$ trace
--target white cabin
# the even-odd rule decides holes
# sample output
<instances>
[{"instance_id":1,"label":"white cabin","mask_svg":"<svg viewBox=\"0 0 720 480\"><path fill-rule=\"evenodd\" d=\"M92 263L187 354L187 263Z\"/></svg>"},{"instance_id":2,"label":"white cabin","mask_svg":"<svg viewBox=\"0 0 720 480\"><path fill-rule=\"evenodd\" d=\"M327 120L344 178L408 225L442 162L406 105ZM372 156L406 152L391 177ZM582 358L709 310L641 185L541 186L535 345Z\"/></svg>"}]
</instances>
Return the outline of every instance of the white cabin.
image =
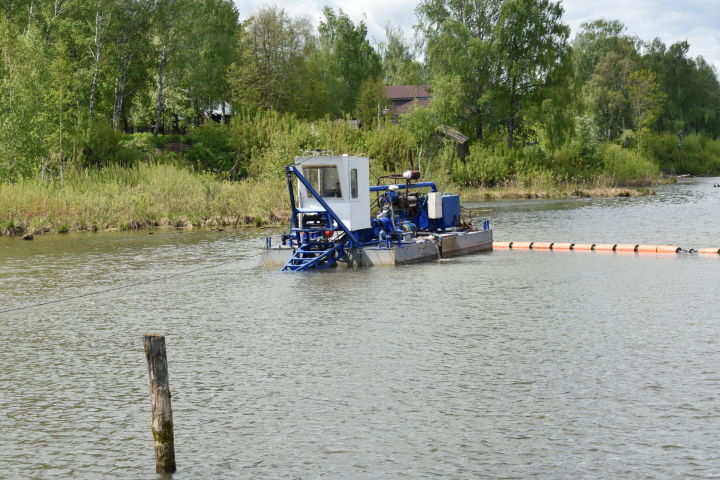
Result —
<instances>
[{"instance_id":1,"label":"white cabin","mask_svg":"<svg viewBox=\"0 0 720 480\"><path fill-rule=\"evenodd\" d=\"M368 157L344 156L312 156L296 157L295 162L302 174L330 207L350 230L359 230L371 227L370 210L369 161ZM302 183L298 180L299 210L325 210Z\"/></svg>"}]
</instances>

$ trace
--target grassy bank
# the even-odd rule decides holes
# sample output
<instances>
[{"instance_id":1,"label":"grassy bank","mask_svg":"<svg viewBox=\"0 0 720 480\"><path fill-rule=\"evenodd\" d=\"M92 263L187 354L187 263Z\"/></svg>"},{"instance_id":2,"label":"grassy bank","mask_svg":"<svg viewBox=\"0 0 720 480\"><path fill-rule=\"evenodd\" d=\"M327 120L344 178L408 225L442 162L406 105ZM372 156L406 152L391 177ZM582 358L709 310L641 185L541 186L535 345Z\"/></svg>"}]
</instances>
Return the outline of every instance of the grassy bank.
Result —
<instances>
[{"instance_id":1,"label":"grassy bank","mask_svg":"<svg viewBox=\"0 0 720 480\"><path fill-rule=\"evenodd\" d=\"M36 177L0 184L0 233L8 235L31 233L118 229L122 230L164 225L181 227L235 225L259 225L276 222L288 216L283 179L246 180L237 182L224 181L211 174L198 174L177 166L141 163L129 168L111 167L98 170L87 170L65 173L63 183L56 179L49 183Z\"/></svg>"},{"instance_id":2,"label":"grassy bank","mask_svg":"<svg viewBox=\"0 0 720 480\"><path fill-rule=\"evenodd\" d=\"M460 192L466 200L482 201L496 199L631 196L652 193L647 187L668 181L662 173L720 173L720 141L694 134L685 136L680 149L677 138L666 134L646 135L641 143L599 142L596 135L579 133L558 147L530 142L510 148L498 135L472 143L461 161L456 143L430 128L421 135L410 121L397 123L383 122L357 130L350 122L325 119L311 122L270 111L240 111L227 126L210 121L183 134L153 136L147 133L121 135L109 128L96 128L88 144L77 150L76 157L62 162L41 157L26 169L0 172L0 234L15 235L30 233L139 228L164 225L177 227L278 224L287 222L287 193L282 174L284 165L301 152L319 150L340 153L362 153L370 158L370 170L377 175L421 167L424 179L435 181L443 191Z\"/></svg>"},{"instance_id":3,"label":"grassy bank","mask_svg":"<svg viewBox=\"0 0 720 480\"><path fill-rule=\"evenodd\" d=\"M585 184L568 184L545 187L539 186L521 186L510 184L502 187L490 187L462 188L457 191L464 201L481 201L527 199L587 198L634 197L654 194L654 190L647 187L630 187L596 186Z\"/></svg>"},{"instance_id":4,"label":"grassy bank","mask_svg":"<svg viewBox=\"0 0 720 480\"><path fill-rule=\"evenodd\" d=\"M20 235L31 233L82 231L125 230L159 226L173 226L182 228L280 224L288 221L287 192L283 178L270 178L230 182L206 173L194 173L187 169L170 164L141 163L129 168L115 166L96 170L83 170L67 172L63 180L43 181L39 176L0 184L0 235ZM627 196L648 193L647 189L614 188L609 181L590 184L569 184L557 185L538 183L519 184L509 183L499 187L459 187L440 181L441 190L459 191L465 200L484 200L504 198L554 198L586 196Z\"/></svg>"}]
</instances>

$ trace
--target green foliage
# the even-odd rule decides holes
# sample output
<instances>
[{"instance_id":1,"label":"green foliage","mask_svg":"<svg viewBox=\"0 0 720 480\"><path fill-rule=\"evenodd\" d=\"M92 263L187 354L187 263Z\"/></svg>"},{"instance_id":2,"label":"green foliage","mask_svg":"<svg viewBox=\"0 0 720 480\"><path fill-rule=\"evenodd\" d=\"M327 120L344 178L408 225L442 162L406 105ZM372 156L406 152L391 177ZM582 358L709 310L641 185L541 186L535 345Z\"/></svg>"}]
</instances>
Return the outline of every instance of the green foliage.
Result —
<instances>
[{"instance_id":1,"label":"green foliage","mask_svg":"<svg viewBox=\"0 0 720 480\"><path fill-rule=\"evenodd\" d=\"M597 63L610 52L617 54L620 58L630 55L636 55L634 44L636 40L625 34L626 27L618 20L599 19L594 21L583 23L580 31L572 43L573 63L575 67L577 80L583 85L588 82L595 71Z\"/></svg>"},{"instance_id":2,"label":"green foliage","mask_svg":"<svg viewBox=\"0 0 720 480\"><path fill-rule=\"evenodd\" d=\"M378 46L378 52L382 60L382 74L383 80L386 85L419 85L424 83L424 74L422 65L416 60L410 44L406 42L401 29L388 24L385 29L386 38L386 42L381 42Z\"/></svg>"},{"instance_id":3,"label":"green foliage","mask_svg":"<svg viewBox=\"0 0 720 480\"><path fill-rule=\"evenodd\" d=\"M337 117L355 112L360 86L365 80L378 78L381 73L381 59L367 40L367 26L361 21L356 26L342 10L337 13L331 8L326 6L323 10L324 17L321 21L318 30L320 39L322 64L324 68L322 75L326 80L327 90L330 100L330 113Z\"/></svg>"},{"instance_id":4,"label":"green foliage","mask_svg":"<svg viewBox=\"0 0 720 480\"><path fill-rule=\"evenodd\" d=\"M217 173L228 173L236 164L235 149L231 146L226 126L210 121L199 127L191 128L185 138L192 146L187 155L188 160L192 163L198 171L209 171ZM246 172L245 165L238 162L235 177L244 177Z\"/></svg>"},{"instance_id":5,"label":"green foliage","mask_svg":"<svg viewBox=\"0 0 720 480\"><path fill-rule=\"evenodd\" d=\"M454 111L454 118L452 124L478 139L483 138L487 123L498 121L497 104L492 102L493 80L497 67L498 60L492 46L502 1L494 0L471 1L467 0L423 0L416 9L418 23L416 27L425 48L426 61L434 91L441 91L440 79L452 78L460 84L460 88L453 91L461 108Z\"/></svg>"},{"instance_id":6,"label":"green foliage","mask_svg":"<svg viewBox=\"0 0 720 480\"><path fill-rule=\"evenodd\" d=\"M412 133L397 124L385 123L372 130L368 131L364 136L364 142L366 146L366 152L373 160L376 166L380 167L380 171L389 172L395 172L406 169L413 168L410 159L416 146Z\"/></svg>"},{"instance_id":7,"label":"green foliage","mask_svg":"<svg viewBox=\"0 0 720 480\"><path fill-rule=\"evenodd\" d=\"M502 4L495 30L493 48L498 54L498 78L495 98L502 106L503 117L507 118L508 145L513 146L515 133L523 128L522 116L530 103L544 97L543 86L549 83L558 67L568 60L569 48L567 41L569 34L569 27L561 22L563 10L559 3L554 3L547 0L507 0Z\"/></svg>"},{"instance_id":8,"label":"green foliage","mask_svg":"<svg viewBox=\"0 0 720 480\"><path fill-rule=\"evenodd\" d=\"M82 155L83 165L86 167L100 167L115 164L123 166L131 166L140 159L142 152L130 146L120 144L121 137L120 133L111 128L107 122L100 120L95 120L89 127L87 133L87 138L83 146Z\"/></svg>"},{"instance_id":9,"label":"green foliage","mask_svg":"<svg viewBox=\"0 0 720 480\"><path fill-rule=\"evenodd\" d=\"M571 142L581 157L587 161L596 158L598 146L598 131L591 117L585 115L576 117L575 122L575 134ZM589 165L595 167L598 165Z\"/></svg>"},{"instance_id":10,"label":"green foliage","mask_svg":"<svg viewBox=\"0 0 720 480\"><path fill-rule=\"evenodd\" d=\"M256 217L264 223L271 223L280 216L286 207L286 191L282 180L249 180L234 182L219 180L213 175L192 173L189 169L149 163L140 163L130 168L114 166L93 170L69 172L63 185L45 182L40 176L21 179L15 183L0 183L0 226L15 233L27 231L65 231L85 229L130 228L155 225L182 226L193 224L254 224Z\"/></svg>"},{"instance_id":11,"label":"green foliage","mask_svg":"<svg viewBox=\"0 0 720 480\"><path fill-rule=\"evenodd\" d=\"M652 135L646 138L642 149L665 171L671 173L686 173L700 175L717 175L720 171L720 140L711 138L706 135L698 134L692 134L682 137L682 143L680 143L680 137L668 132Z\"/></svg>"},{"instance_id":12,"label":"green foliage","mask_svg":"<svg viewBox=\"0 0 720 480\"><path fill-rule=\"evenodd\" d=\"M618 145L610 143L600 144L599 153L604 171L613 177L617 184L626 185L636 184L641 185L651 183L659 174L659 170L656 164L646 158L639 151L625 149Z\"/></svg>"},{"instance_id":13,"label":"green foliage","mask_svg":"<svg viewBox=\"0 0 720 480\"><path fill-rule=\"evenodd\" d=\"M667 47L659 39L647 44L627 35L623 24L608 19L584 24L570 51L560 3L546 0L422 0L417 8L421 64L401 31L388 25L385 41L372 48L364 22L353 22L344 12L326 8L318 29L305 17L292 18L279 7L264 7L240 23L236 6L229 0L160 0L153 2L126 0L80 0L68 3L8 4L0 28L0 180L18 182L31 178L56 188L87 170L88 178L100 171L139 185L137 166L147 161L181 171L196 169L208 189L213 189L206 174L237 180L246 177L274 183L294 156L312 150L371 155L375 170L393 171L417 165L430 174L466 185L528 184L569 179L615 178L619 182L642 182L657 174L650 161L666 171L678 173L715 173L719 171L720 85L714 68L701 58L688 58L689 44L682 41ZM428 107L410 109L395 126L378 115L386 104L382 79L397 84L431 83L433 100ZM463 164L458 158L456 145L441 133L448 127L470 137L470 153ZM148 211L148 194L135 198L137 211ZM216 124L207 118L216 107L225 103Z\"/></svg>"},{"instance_id":14,"label":"green foliage","mask_svg":"<svg viewBox=\"0 0 720 480\"><path fill-rule=\"evenodd\" d=\"M389 105L383 82L379 79L371 79L366 80L361 84L357 104L356 113L356 117L360 122L363 127L372 126L380 121L384 111Z\"/></svg>"},{"instance_id":15,"label":"green foliage","mask_svg":"<svg viewBox=\"0 0 720 480\"><path fill-rule=\"evenodd\" d=\"M464 164L459 164L453 176L453 180L457 183L464 186L494 186L499 185L509 180L513 171L510 158L501 152L498 156L494 149L488 149L481 146L474 146L471 150Z\"/></svg>"},{"instance_id":16,"label":"green foliage","mask_svg":"<svg viewBox=\"0 0 720 480\"><path fill-rule=\"evenodd\" d=\"M231 99L234 104L294 113L302 117L316 118L324 113L327 101L327 96L318 71L316 46L312 34L312 26L305 17L292 18L283 10L276 7L263 7L251 18L246 21L238 33L237 59L230 69L228 80L232 93Z\"/></svg>"},{"instance_id":17,"label":"green foliage","mask_svg":"<svg viewBox=\"0 0 720 480\"><path fill-rule=\"evenodd\" d=\"M648 130L662 112L666 96L661 90L657 83L655 74L651 70L642 69L631 72L628 79L627 96L633 124L639 130Z\"/></svg>"},{"instance_id":18,"label":"green foliage","mask_svg":"<svg viewBox=\"0 0 720 480\"><path fill-rule=\"evenodd\" d=\"M692 131L702 132L714 135L720 134L720 126L717 121L720 108L720 85L714 68L701 57L694 59L688 57L690 46L686 41L676 43L667 48L658 38L646 45L643 60L646 66L656 75L659 86L666 99L666 107L659 117L657 124L660 129L683 135Z\"/></svg>"}]
</instances>

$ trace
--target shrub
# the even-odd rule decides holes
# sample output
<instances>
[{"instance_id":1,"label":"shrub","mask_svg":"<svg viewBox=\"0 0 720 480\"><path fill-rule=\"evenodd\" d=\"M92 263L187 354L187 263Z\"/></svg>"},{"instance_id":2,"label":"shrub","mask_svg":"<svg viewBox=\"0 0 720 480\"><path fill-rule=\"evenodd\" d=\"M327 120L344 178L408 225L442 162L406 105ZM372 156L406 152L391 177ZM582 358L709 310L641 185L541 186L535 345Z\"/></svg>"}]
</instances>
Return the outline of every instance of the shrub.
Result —
<instances>
[{"instance_id":1,"label":"shrub","mask_svg":"<svg viewBox=\"0 0 720 480\"><path fill-rule=\"evenodd\" d=\"M142 156L141 152L133 148L121 144L121 134L116 131L104 120L95 120L88 129L87 134L87 138L82 149L82 160L83 166L90 167L99 167L113 165L131 166L137 162Z\"/></svg>"},{"instance_id":2,"label":"shrub","mask_svg":"<svg viewBox=\"0 0 720 480\"><path fill-rule=\"evenodd\" d=\"M635 149L631 150L624 149L619 145L608 143L600 145L599 154L603 164L603 169L616 180L619 185L637 185L651 183L659 174L659 170L656 164L645 157Z\"/></svg>"},{"instance_id":3,"label":"shrub","mask_svg":"<svg viewBox=\"0 0 720 480\"><path fill-rule=\"evenodd\" d=\"M187 158L195 167L199 171L209 171L217 173L228 173L236 164L236 158L235 149L231 146L228 128L224 125L209 120L203 126L191 128L184 140L192 146L187 153ZM245 166L239 164L235 170L236 176L245 177Z\"/></svg>"},{"instance_id":4,"label":"shrub","mask_svg":"<svg viewBox=\"0 0 720 480\"><path fill-rule=\"evenodd\" d=\"M369 157L376 161L378 166L385 172L393 172L407 169L413 166L410 161L410 156L413 152L415 148L415 142L412 134L407 130L398 125L387 122L373 129L366 130L363 141L367 147L366 152Z\"/></svg>"},{"instance_id":5,"label":"shrub","mask_svg":"<svg viewBox=\"0 0 720 480\"><path fill-rule=\"evenodd\" d=\"M496 149L492 147L488 148L480 144L476 144L470 147L470 151L466 158L464 163L458 163L453 174L453 180L457 183L464 186L494 186L502 183L508 180L512 173L511 159L502 152L496 153Z\"/></svg>"},{"instance_id":6,"label":"shrub","mask_svg":"<svg viewBox=\"0 0 720 480\"><path fill-rule=\"evenodd\" d=\"M720 173L720 141L701 134L692 134L684 136L681 146L678 136L670 133L663 133L648 136L644 143L644 151L665 171L676 174L686 174L707 175Z\"/></svg>"}]
</instances>

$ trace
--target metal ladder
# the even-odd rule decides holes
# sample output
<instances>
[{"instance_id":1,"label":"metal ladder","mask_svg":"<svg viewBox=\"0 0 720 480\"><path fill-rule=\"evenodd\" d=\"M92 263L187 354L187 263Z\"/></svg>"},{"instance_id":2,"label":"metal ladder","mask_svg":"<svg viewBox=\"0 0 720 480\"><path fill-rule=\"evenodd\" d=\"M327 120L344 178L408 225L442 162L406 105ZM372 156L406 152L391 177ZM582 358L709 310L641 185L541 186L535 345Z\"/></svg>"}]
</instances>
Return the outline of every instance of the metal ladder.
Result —
<instances>
[{"instance_id":1,"label":"metal ladder","mask_svg":"<svg viewBox=\"0 0 720 480\"><path fill-rule=\"evenodd\" d=\"M338 259L342 258L345 254L343 245L342 243L314 244L304 244L299 247L285 265L281 271L305 271L313 269L322 269L330 267L336 264Z\"/></svg>"}]
</instances>

